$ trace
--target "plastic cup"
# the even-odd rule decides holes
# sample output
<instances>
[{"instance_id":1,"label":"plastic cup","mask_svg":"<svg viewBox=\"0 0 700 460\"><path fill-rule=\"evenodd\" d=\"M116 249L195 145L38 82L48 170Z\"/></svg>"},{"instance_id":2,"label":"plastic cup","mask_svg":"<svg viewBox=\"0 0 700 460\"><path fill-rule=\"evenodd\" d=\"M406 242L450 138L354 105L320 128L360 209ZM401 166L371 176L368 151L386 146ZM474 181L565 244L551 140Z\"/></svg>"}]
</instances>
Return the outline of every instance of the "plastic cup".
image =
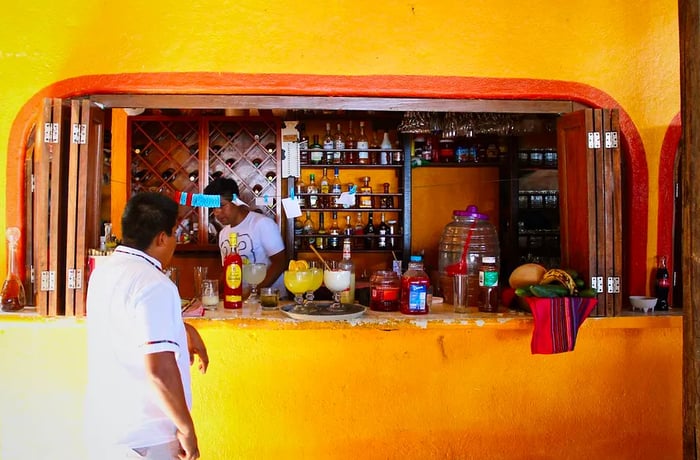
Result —
<instances>
[{"instance_id":1,"label":"plastic cup","mask_svg":"<svg viewBox=\"0 0 700 460\"><path fill-rule=\"evenodd\" d=\"M456 313L467 313L468 283L468 274L453 274L453 305Z\"/></svg>"}]
</instances>

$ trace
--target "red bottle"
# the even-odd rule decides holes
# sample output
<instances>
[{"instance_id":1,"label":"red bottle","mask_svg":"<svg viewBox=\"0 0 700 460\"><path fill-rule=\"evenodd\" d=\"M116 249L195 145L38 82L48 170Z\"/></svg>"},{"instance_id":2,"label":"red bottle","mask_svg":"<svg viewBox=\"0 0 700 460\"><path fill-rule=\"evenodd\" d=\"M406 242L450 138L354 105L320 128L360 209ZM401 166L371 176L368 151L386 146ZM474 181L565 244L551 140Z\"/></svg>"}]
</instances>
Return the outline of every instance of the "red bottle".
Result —
<instances>
[{"instance_id":1,"label":"red bottle","mask_svg":"<svg viewBox=\"0 0 700 460\"><path fill-rule=\"evenodd\" d=\"M428 290L430 285L430 281L428 276L423 269L422 257L418 255L411 256L407 271L403 275L401 279L401 293L400 310L402 314L416 315L429 314L428 295Z\"/></svg>"},{"instance_id":2,"label":"red bottle","mask_svg":"<svg viewBox=\"0 0 700 460\"><path fill-rule=\"evenodd\" d=\"M241 309L243 304L242 299L242 259L237 248L237 233L234 232L229 235L229 240L231 251L224 259L224 271L225 275L224 296L224 309Z\"/></svg>"}]
</instances>

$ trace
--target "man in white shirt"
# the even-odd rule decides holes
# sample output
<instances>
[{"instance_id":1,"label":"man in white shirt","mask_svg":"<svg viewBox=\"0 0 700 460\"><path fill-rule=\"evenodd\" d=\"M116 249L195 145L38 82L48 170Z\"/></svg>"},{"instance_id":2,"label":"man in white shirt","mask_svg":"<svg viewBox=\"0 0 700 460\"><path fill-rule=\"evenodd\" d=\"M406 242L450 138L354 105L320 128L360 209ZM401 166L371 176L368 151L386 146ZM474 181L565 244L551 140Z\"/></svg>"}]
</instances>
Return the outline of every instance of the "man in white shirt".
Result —
<instances>
[{"instance_id":1,"label":"man in white shirt","mask_svg":"<svg viewBox=\"0 0 700 460\"><path fill-rule=\"evenodd\" d=\"M195 329L182 321L178 289L161 270L170 263L176 244L175 232L178 206L171 198L155 193L140 193L129 199L122 217L123 242L108 259L91 273L87 296L88 378L86 400L86 441L90 458L99 460L140 458L163 460L200 458L194 424L190 415L191 397L189 369L191 353L200 357L200 372L206 372L208 361L206 347Z\"/></svg>"},{"instance_id":2,"label":"man in white shirt","mask_svg":"<svg viewBox=\"0 0 700 460\"><path fill-rule=\"evenodd\" d=\"M231 250L229 246L229 234L235 231L238 235L238 251L243 259L247 259L251 263L264 263L268 266L265 278L258 287L275 287L283 297L287 293L282 276L287 264L284 244L279 227L274 220L257 212L251 212L247 204L239 199L239 189L235 180L228 178L217 178L206 186L204 193L210 195L221 195L221 206L212 210L216 220L224 226L220 232L218 238L222 261Z\"/></svg>"}]
</instances>

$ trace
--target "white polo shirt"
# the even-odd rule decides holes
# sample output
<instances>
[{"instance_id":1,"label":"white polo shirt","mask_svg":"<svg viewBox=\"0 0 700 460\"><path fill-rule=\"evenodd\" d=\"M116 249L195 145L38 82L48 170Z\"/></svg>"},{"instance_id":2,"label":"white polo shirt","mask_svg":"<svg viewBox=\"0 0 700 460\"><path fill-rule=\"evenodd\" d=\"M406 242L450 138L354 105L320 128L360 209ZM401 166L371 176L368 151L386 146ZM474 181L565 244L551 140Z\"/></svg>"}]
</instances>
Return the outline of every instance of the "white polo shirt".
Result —
<instances>
[{"instance_id":1,"label":"white polo shirt","mask_svg":"<svg viewBox=\"0 0 700 460\"><path fill-rule=\"evenodd\" d=\"M103 445L124 445L135 448L163 444L175 439L176 427L161 408L161 403L146 375L144 355L164 351L174 352L180 373L188 407L191 407L191 395L187 338L181 314L179 294L176 287L161 271L161 264L144 252L120 245L107 260L98 266L90 276L87 297L87 325L88 377L86 397L86 433L88 442Z\"/></svg>"}]
</instances>

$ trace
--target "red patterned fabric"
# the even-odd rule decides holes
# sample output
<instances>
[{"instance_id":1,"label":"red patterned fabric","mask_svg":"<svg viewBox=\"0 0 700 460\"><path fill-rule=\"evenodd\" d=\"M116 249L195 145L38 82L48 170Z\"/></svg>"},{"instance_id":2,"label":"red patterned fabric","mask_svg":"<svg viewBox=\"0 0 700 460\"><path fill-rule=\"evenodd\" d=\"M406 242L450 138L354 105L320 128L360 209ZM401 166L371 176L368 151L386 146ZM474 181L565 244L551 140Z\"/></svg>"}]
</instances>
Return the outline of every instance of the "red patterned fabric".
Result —
<instances>
[{"instance_id":1,"label":"red patterned fabric","mask_svg":"<svg viewBox=\"0 0 700 460\"><path fill-rule=\"evenodd\" d=\"M531 354L552 354L573 351L575 346L578 331L580 326L589 315L597 303L597 299L577 297L545 298L526 297L534 319L534 328L531 343Z\"/></svg>"}]
</instances>

